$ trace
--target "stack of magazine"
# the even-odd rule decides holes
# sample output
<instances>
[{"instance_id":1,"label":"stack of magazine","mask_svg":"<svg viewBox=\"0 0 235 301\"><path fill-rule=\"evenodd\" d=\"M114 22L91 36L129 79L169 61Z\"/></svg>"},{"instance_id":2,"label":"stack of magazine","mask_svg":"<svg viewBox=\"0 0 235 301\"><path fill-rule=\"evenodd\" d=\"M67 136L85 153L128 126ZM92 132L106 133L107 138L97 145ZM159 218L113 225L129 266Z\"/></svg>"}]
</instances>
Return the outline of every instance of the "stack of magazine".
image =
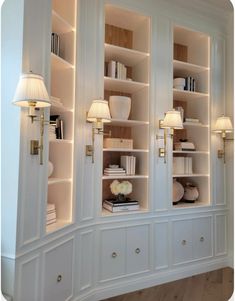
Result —
<instances>
[{"instance_id":1,"label":"stack of magazine","mask_svg":"<svg viewBox=\"0 0 235 301\"><path fill-rule=\"evenodd\" d=\"M139 210L139 202L136 200L132 200L128 198L124 201L120 201L116 199L108 199L103 201L103 208L104 208L111 212L115 212L132 211Z\"/></svg>"}]
</instances>

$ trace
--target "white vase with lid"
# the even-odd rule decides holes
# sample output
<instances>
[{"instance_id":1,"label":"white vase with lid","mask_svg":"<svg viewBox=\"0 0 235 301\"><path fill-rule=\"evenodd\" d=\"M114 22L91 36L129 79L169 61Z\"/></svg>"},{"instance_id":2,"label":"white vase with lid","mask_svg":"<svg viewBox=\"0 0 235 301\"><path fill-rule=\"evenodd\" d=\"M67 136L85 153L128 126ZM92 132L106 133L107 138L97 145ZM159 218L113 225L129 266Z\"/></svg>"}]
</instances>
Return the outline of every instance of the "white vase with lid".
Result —
<instances>
[{"instance_id":1,"label":"white vase with lid","mask_svg":"<svg viewBox=\"0 0 235 301\"><path fill-rule=\"evenodd\" d=\"M125 96L114 95L109 97L109 102L110 112L113 119L118 119L127 120L130 114L131 106L131 98L126 96Z\"/></svg>"}]
</instances>

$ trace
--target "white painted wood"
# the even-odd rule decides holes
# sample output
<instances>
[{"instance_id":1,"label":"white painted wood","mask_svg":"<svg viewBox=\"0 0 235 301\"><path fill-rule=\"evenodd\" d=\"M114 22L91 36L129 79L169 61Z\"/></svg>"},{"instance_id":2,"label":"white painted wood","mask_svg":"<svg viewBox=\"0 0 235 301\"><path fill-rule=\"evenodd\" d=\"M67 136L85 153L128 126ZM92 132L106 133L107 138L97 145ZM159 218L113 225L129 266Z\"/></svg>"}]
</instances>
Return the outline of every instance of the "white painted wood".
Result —
<instances>
[{"instance_id":1,"label":"white painted wood","mask_svg":"<svg viewBox=\"0 0 235 301\"><path fill-rule=\"evenodd\" d=\"M226 255L227 251L227 216L224 214L216 214L215 217L215 255L217 256Z\"/></svg>"},{"instance_id":2,"label":"white painted wood","mask_svg":"<svg viewBox=\"0 0 235 301\"><path fill-rule=\"evenodd\" d=\"M108 90L120 92L131 93L131 94L135 92L148 86L148 84L140 82L137 82L133 80L124 80L113 78L108 77L104 77L104 82L105 86L104 86L106 90Z\"/></svg>"},{"instance_id":3,"label":"white painted wood","mask_svg":"<svg viewBox=\"0 0 235 301\"><path fill-rule=\"evenodd\" d=\"M194 219L193 222L193 258L195 259L199 259L206 258L212 256L212 244L213 238L212 227L213 223L211 215L210 217L203 217L199 219Z\"/></svg>"},{"instance_id":4,"label":"white painted wood","mask_svg":"<svg viewBox=\"0 0 235 301\"><path fill-rule=\"evenodd\" d=\"M209 70L209 68L204 66L197 65L186 62L180 61L174 59L173 62L174 69L177 73L182 71L188 73L192 74L204 72Z\"/></svg>"},{"instance_id":5,"label":"white painted wood","mask_svg":"<svg viewBox=\"0 0 235 301\"><path fill-rule=\"evenodd\" d=\"M119 61L120 62L127 66L131 66L132 67L134 66L144 59L149 56L149 53L145 52L138 51L133 49L130 49L114 45L105 43L104 45L105 47L105 61L108 62L111 60Z\"/></svg>"},{"instance_id":6,"label":"white painted wood","mask_svg":"<svg viewBox=\"0 0 235 301\"><path fill-rule=\"evenodd\" d=\"M126 255L126 272L127 274L138 273L143 272L149 270L149 226L147 225L140 225L142 226L131 227L127 228L126 239L127 246L126 249L127 254Z\"/></svg>"},{"instance_id":7,"label":"white painted wood","mask_svg":"<svg viewBox=\"0 0 235 301\"><path fill-rule=\"evenodd\" d=\"M169 265L169 252L168 252L170 247L169 244L169 237L168 222L156 222L154 226L154 265L156 270L164 269L168 267Z\"/></svg>"},{"instance_id":8,"label":"white painted wood","mask_svg":"<svg viewBox=\"0 0 235 301\"><path fill-rule=\"evenodd\" d=\"M173 89L173 95L175 100L179 99L183 101L184 100L188 100L201 99L203 98L204 100L207 99L208 94L207 93L193 92L183 90Z\"/></svg>"},{"instance_id":9,"label":"white painted wood","mask_svg":"<svg viewBox=\"0 0 235 301\"><path fill-rule=\"evenodd\" d=\"M17 287L16 292L17 300L22 301L40 300L39 299L39 292L40 282L39 282L41 270L40 267L40 260L39 253L35 255L20 261L17 273L19 280L17 283ZM33 277L31 276L34 275Z\"/></svg>"},{"instance_id":10,"label":"white painted wood","mask_svg":"<svg viewBox=\"0 0 235 301\"><path fill-rule=\"evenodd\" d=\"M118 229L114 229L106 230L102 231L101 236L101 241L100 264L100 280L109 280L113 278L116 278L125 274L126 260L126 237L125 228Z\"/></svg>"},{"instance_id":11,"label":"white painted wood","mask_svg":"<svg viewBox=\"0 0 235 301\"><path fill-rule=\"evenodd\" d=\"M92 230L84 230L86 231L81 231L80 236L80 251L79 262L79 266L77 266L78 271L79 283L79 289L81 292L86 291L90 288L91 288L93 283L94 261L93 257L94 245L94 234ZM74 282L77 284L77 281Z\"/></svg>"},{"instance_id":12,"label":"white painted wood","mask_svg":"<svg viewBox=\"0 0 235 301\"><path fill-rule=\"evenodd\" d=\"M70 26L72 25L70 24L59 15L56 11L52 10L52 32L54 32L58 34L63 34L69 32L74 31L74 27Z\"/></svg>"},{"instance_id":13,"label":"white painted wood","mask_svg":"<svg viewBox=\"0 0 235 301\"><path fill-rule=\"evenodd\" d=\"M58 245L52 247L44 251L43 268L43 295L42 300L61 301L69 300L72 296L73 278L73 269L72 271L73 263L73 238L67 241Z\"/></svg>"},{"instance_id":14,"label":"white painted wood","mask_svg":"<svg viewBox=\"0 0 235 301\"><path fill-rule=\"evenodd\" d=\"M187 262L191 261L193 258L193 247L192 226L192 221L190 220L186 220L182 221L174 221L172 224L173 230L172 228L173 234L173 248L172 252L173 258L173 263L176 264Z\"/></svg>"}]
</instances>

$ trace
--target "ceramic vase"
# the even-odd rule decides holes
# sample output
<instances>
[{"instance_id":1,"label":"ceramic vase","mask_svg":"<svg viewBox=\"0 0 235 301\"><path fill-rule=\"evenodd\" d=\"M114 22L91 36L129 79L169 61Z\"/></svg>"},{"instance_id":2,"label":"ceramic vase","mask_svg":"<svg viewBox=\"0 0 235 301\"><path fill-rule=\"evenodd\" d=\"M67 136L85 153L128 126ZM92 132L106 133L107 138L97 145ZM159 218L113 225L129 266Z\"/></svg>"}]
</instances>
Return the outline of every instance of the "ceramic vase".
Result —
<instances>
[{"instance_id":1,"label":"ceramic vase","mask_svg":"<svg viewBox=\"0 0 235 301\"><path fill-rule=\"evenodd\" d=\"M50 177L52 175L53 171L53 163L50 161L48 161L48 177Z\"/></svg>"},{"instance_id":2,"label":"ceramic vase","mask_svg":"<svg viewBox=\"0 0 235 301\"><path fill-rule=\"evenodd\" d=\"M131 108L131 98L126 96L119 96L114 95L109 97L109 102L110 112L113 119L118 119L127 120L129 116Z\"/></svg>"},{"instance_id":3,"label":"ceramic vase","mask_svg":"<svg viewBox=\"0 0 235 301\"><path fill-rule=\"evenodd\" d=\"M184 188L181 183L177 182L174 178L173 185L173 204L177 204L182 198L184 194Z\"/></svg>"}]
</instances>

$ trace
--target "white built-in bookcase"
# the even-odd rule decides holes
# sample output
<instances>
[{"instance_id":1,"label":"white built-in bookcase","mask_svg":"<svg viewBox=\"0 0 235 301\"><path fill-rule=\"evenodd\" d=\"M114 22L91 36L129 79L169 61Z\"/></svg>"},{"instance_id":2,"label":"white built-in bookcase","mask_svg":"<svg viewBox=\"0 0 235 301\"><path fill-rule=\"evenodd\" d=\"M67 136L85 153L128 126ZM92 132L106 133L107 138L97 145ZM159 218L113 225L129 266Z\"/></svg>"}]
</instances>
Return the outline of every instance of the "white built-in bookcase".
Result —
<instances>
[{"instance_id":1,"label":"white built-in bookcase","mask_svg":"<svg viewBox=\"0 0 235 301\"><path fill-rule=\"evenodd\" d=\"M132 80L123 80L111 78L104 74L104 96L107 101L110 95L122 95L131 97L131 112L128 120L120 120L112 119L111 123L105 125L105 132L111 130L111 138L120 138L133 139L133 149L123 149L103 148L103 170L110 164L120 164L120 155L132 155L136 157L136 175L114 177L110 176L102 176L102 200L112 197L109 186L114 179L123 180L125 179L131 182L133 186L133 192L128 196L134 199L138 200L140 204L140 208L139 212L146 212L149 207L148 197L149 163L149 65L150 55L149 51L150 41L150 25L148 17L110 5L105 5L105 29L104 60L106 65L111 60L120 62L127 67L127 76ZM137 212L111 213L103 209L102 214L103 216L119 214L128 214Z\"/></svg>"},{"instance_id":2,"label":"white built-in bookcase","mask_svg":"<svg viewBox=\"0 0 235 301\"><path fill-rule=\"evenodd\" d=\"M200 206L210 205L210 119L210 38L206 35L202 33L175 26L174 28L173 43L186 46L187 50L187 60L182 61L173 58L173 78L192 76L196 82L196 92L178 90L173 88L173 106L183 106L185 113L185 117L199 119L200 124L195 124L184 122L184 130L177 130L175 134L174 141L176 141L180 138L186 138L194 143L197 151L177 151L173 150L173 156L187 156L192 157L193 163L193 173L189 175L184 174L180 175L173 174L173 178L175 178L182 183L191 182L197 185L199 190L199 198L196 202L191 204L187 203L181 203L173 206L176 208Z\"/></svg>"},{"instance_id":3,"label":"white built-in bookcase","mask_svg":"<svg viewBox=\"0 0 235 301\"><path fill-rule=\"evenodd\" d=\"M46 227L46 232L52 232L65 226L72 222L73 192L73 178L74 136L74 114L75 92L75 65L76 37L75 33L76 21L76 0L52 0L52 32L58 33L60 40L60 51L59 56L51 52L51 85L50 89L52 97L59 98L63 106L52 105L50 109L50 115L60 115L64 125L64 139L58 139L49 141L49 159L53 164L54 169L52 175L48 179L48 203L54 203L56 208L57 222Z\"/></svg>"}]
</instances>

